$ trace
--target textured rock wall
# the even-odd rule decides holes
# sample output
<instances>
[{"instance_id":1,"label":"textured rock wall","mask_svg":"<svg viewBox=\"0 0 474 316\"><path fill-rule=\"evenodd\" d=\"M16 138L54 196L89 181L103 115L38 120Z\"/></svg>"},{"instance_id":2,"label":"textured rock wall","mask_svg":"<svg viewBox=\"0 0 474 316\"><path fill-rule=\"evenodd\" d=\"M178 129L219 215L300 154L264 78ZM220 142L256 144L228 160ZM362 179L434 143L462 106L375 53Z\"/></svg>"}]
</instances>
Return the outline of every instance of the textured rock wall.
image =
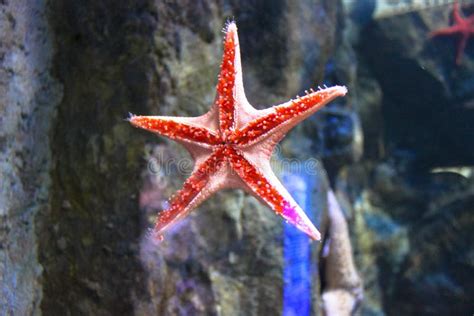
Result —
<instances>
[{"instance_id":1,"label":"textured rock wall","mask_svg":"<svg viewBox=\"0 0 474 316\"><path fill-rule=\"evenodd\" d=\"M42 295L41 276L43 271L38 259L39 252L37 230L35 226L35 216L46 212L49 207L49 196L51 189L50 171L52 149L50 139L54 114L62 94L61 86L51 75L53 51L52 47L53 41L48 23L45 1L19 1L0 1L0 180L1 184L0 195L0 315L39 315Z\"/></svg>"},{"instance_id":2,"label":"textured rock wall","mask_svg":"<svg viewBox=\"0 0 474 316\"><path fill-rule=\"evenodd\" d=\"M236 18L239 28L244 71L244 82L250 102L261 108L288 99L322 83L322 76L329 73L327 84L354 81L354 72L347 54L337 58L343 67L334 67L334 49L341 46L341 7L338 1L195 1L191 0L171 1L134 0L112 1L0 1L1 44L0 49L0 164L2 189L0 193L0 314L29 315L152 315L239 315L280 314L282 309L282 226L281 220L255 200L238 191L219 193L174 229L161 245L153 245L145 238L147 229L169 195L181 185L185 175L172 163L164 170L162 163L185 161L188 157L179 146L131 128L124 120L129 112L138 114L199 115L212 104L222 48L222 28L228 18ZM360 143L353 141L358 126L349 102L343 102L296 129L282 144L279 159L286 157L302 161L319 154L328 162L334 157L342 158L330 169L336 171L342 163L357 159ZM317 175L315 192L311 198L317 217L325 217L327 184L325 172ZM313 314L319 314L324 275L313 274ZM318 261L321 243L312 245L314 262ZM342 122L345 127L333 133L336 122ZM328 281L335 289L340 283Z\"/></svg>"},{"instance_id":3,"label":"textured rock wall","mask_svg":"<svg viewBox=\"0 0 474 316\"><path fill-rule=\"evenodd\" d=\"M98 315L129 314L133 312L132 296L141 296L143 277L138 256L141 218L137 208L137 198L142 150L144 139L132 133L124 119L129 111L136 112L146 111L148 105L159 102L171 84L166 68L158 54L167 55L166 47L168 38L157 36L158 10L151 1L50 1L50 22L55 35L54 73L64 86L64 96L59 106L52 142L54 158L51 206L41 219L39 235L41 248L40 261L44 269L42 310L44 314L93 314Z\"/></svg>"}]
</instances>

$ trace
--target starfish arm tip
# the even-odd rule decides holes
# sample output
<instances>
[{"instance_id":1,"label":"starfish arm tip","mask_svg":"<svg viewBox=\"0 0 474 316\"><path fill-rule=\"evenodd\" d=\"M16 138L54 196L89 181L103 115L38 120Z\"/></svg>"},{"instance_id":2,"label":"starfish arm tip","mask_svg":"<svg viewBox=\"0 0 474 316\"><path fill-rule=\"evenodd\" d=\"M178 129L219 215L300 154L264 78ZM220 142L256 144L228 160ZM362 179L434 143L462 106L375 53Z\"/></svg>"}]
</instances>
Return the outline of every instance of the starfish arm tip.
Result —
<instances>
[{"instance_id":1,"label":"starfish arm tip","mask_svg":"<svg viewBox=\"0 0 474 316\"><path fill-rule=\"evenodd\" d=\"M317 241L321 240L321 235L320 233L300 207L296 206L292 206L288 204L286 204L281 214L288 222L307 235L312 239Z\"/></svg>"},{"instance_id":2,"label":"starfish arm tip","mask_svg":"<svg viewBox=\"0 0 474 316\"><path fill-rule=\"evenodd\" d=\"M346 86L334 86L338 88L339 92L342 95L340 96L345 96L348 92L348 90Z\"/></svg>"},{"instance_id":3,"label":"starfish arm tip","mask_svg":"<svg viewBox=\"0 0 474 316\"><path fill-rule=\"evenodd\" d=\"M129 117L126 119L125 120L129 122L129 123L135 127L140 128L146 129L143 123L143 116L136 115L129 113Z\"/></svg>"},{"instance_id":4,"label":"starfish arm tip","mask_svg":"<svg viewBox=\"0 0 474 316\"><path fill-rule=\"evenodd\" d=\"M345 96L348 92L348 90L346 86L340 86L336 85L322 90L321 91L322 94L328 96L331 100L337 97L341 97Z\"/></svg>"},{"instance_id":5,"label":"starfish arm tip","mask_svg":"<svg viewBox=\"0 0 474 316\"><path fill-rule=\"evenodd\" d=\"M130 112L129 115L125 120L129 122L131 124L136 127L140 127L137 124L137 119L139 116L131 114Z\"/></svg>"},{"instance_id":6,"label":"starfish arm tip","mask_svg":"<svg viewBox=\"0 0 474 316\"><path fill-rule=\"evenodd\" d=\"M321 235L319 231L316 231L314 232L309 236L314 240L319 241L321 241Z\"/></svg>"},{"instance_id":7,"label":"starfish arm tip","mask_svg":"<svg viewBox=\"0 0 474 316\"><path fill-rule=\"evenodd\" d=\"M154 228L151 228L147 230L146 234L146 238L150 241L155 245L159 245L164 239L163 235L158 229Z\"/></svg>"},{"instance_id":8,"label":"starfish arm tip","mask_svg":"<svg viewBox=\"0 0 474 316\"><path fill-rule=\"evenodd\" d=\"M345 96L348 92L348 90L346 86L342 86L337 85L329 87L324 86L324 88L319 87L318 91L315 92L317 95L317 93L321 93L325 95L329 95L328 94L336 97L339 96ZM313 92L315 91L314 90L310 90Z\"/></svg>"},{"instance_id":9,"label":"starfish arm tip","mask_svg":"<svg viewBox=\"0 0 474 316\"><path fill-rule=\"evenodd\" d=\"M432 39L432 38L437 36L437 31L430 31L428 34L428 38L431 39Z\"/></svg>"},{"instance_id":10,"label":"starfish arm tip","mask_svg":"<svg viewBox=\"0 0 474 316\"><path fill-rule=\"evenodd\" d=\"M313 240L320 241L321 239L321 235L319 231L314 226L310 221L308 224L300 225L296 224L296 227L305 233Z\"/></svg>"},{"instance_id":11,"label":"starfish arm tip","mask_svg":"<svg viewBox=\"0 0 474 316\"><path fill-rule=\"evenodd\" d=\"M229 19L226 24L225 30L225 34L226 33L237 31L237 28L236 23L234 19Z\"/></svg>"},{"instance_id":12,"label":"starfish arm tip","mask_svg":"<svg viewBox=\"0 0 474 316\"><path fill-rule=\"evenodd\" d=\"M129 111L127 118L124 119L124 121L126 121L131 122L132 120L136 115L130 112Z\"/></svg>"}]
</instances>

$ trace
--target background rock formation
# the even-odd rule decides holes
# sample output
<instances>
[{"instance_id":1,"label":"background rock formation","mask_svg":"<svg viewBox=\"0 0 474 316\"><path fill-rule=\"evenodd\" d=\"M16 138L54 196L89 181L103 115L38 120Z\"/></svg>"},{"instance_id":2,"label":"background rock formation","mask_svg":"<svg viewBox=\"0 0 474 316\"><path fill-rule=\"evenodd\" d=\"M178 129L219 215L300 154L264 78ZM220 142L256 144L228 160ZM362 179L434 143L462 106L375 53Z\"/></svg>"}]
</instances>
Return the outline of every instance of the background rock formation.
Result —
<instances>
[{"instance_id":1,"label":"background rock formation","mask_svg":"<svg viewBox=\"0 0 474 316\"><path fill-rule=\"evenodd\" d=\"M53 52L53 37L47 18L46 8L41 1L3 1L0 6L0 174L0 315L30 315L39 313L42 294L42 286L41 277L44 271L38 259L41 252L39 231L35 223L35 218L48 212L50 207L49 200L52 189L50 171L53 164L51 133L54 125L55 111L62 97L62 87L52 74Z\"/></svg>"},{"instance_id":2,"label":"background rock formation","mask_svg":"<svg viewBox=\"0 0 474 316\"><path fill-rule=\"evenodd\" d=\"M262 107L281 102L320 84L346 84L351 92L288 134L274 159L277 165L284 157L302 162L317 156L325 165L315 177L310 210L329 237L340 228L349 233L354 249L355 265L364 284L364 299L357 313L364 315L427 315L472 313L473 274L473 145L473 58L470 43L460 67L454 65L454 48L449 38L429 40L428 32L449 23L450 9L428 10L359 25L345 16L341 2L328 0L274 1L173 1L131 0L112 1L0 0L0 183L0 314L27 315L92 315L282 314L283 222L254 199L238 191L221 192L180 223L159 246L149 244L144 236L156 212L185 178L187 156L179 146L134 129L124 120L129 112L138 114L199 115L212 103L222 48L222 28L227 18L235 18L238 23L247 96L252 104ZM321 269L313 277L313 314L320 314L325 292L361 288L354 266L343 265L351 282L340 282L326 265L333 259L324 259L324 244L312 244L314 261ZM328 212L326 195L330 185L336 193L342 213ZM327 218L331 217L349 221L333 229ZM360 299L360 292L353 290L351 294Z\"/></svg>"}]
</instances>

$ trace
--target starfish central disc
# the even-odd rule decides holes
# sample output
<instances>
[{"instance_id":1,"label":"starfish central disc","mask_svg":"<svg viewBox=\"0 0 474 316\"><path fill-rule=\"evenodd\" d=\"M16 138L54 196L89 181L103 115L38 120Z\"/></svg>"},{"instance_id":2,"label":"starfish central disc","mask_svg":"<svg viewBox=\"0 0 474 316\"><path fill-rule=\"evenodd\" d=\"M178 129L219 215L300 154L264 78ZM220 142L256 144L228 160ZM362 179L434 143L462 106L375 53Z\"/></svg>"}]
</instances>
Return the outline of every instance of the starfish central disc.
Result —
<instances>
[{"instance_id":1,"label":"starfish central disc","mask_svg":"<svg viewBox=\"0 0 474 316\"><path fill-rule=\"evenodd\" d=\"M209 112L198 117L130 116L130 122L135 126L172 139L182 144L191 154L195 162L194 170L183 186L170 200L169 208L159 213L154 232L159 235L217 191L226 188L240 188L251 194L267 205L276 213L314 239L319 240L320 234L303 211L276 177L271 169L270 158L274 147L290 129L335 98L346 94L347 89L341 85L309 92L304 96L264 110L257 110L249 104L243 89L239 42L235 23L229 23L226 28L222 63L218 81L215 101Z\"/></svg>"}]
</instances>

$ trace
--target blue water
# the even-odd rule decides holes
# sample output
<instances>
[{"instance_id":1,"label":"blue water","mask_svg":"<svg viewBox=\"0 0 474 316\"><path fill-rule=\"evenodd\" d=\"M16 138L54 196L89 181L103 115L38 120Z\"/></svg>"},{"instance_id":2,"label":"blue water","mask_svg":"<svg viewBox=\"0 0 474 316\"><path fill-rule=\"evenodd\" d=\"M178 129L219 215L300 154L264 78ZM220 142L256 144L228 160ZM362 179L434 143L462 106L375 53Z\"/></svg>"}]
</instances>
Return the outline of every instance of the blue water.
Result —
<instances>
[{"instance_id":1,"label":"blue water","mask_svg":"<svg viewBox=\"0 0 474 316\"><path fill-rule=\"evenodd\" d=\"M283 275L284 279L283 298L283 316L303 316L310 315L311 307L311 272L316 270L312 267L317 264L311 262L311 255L310 240L307 235L303 233L290 224L284 225L284 270ZM290 172L283 175L283 183L295 200L301 206L313 223L315 222L315 215L312 209L311 197L314 187L314 175L308 175L301 172Z\"/></svg>"}]
</instances>

